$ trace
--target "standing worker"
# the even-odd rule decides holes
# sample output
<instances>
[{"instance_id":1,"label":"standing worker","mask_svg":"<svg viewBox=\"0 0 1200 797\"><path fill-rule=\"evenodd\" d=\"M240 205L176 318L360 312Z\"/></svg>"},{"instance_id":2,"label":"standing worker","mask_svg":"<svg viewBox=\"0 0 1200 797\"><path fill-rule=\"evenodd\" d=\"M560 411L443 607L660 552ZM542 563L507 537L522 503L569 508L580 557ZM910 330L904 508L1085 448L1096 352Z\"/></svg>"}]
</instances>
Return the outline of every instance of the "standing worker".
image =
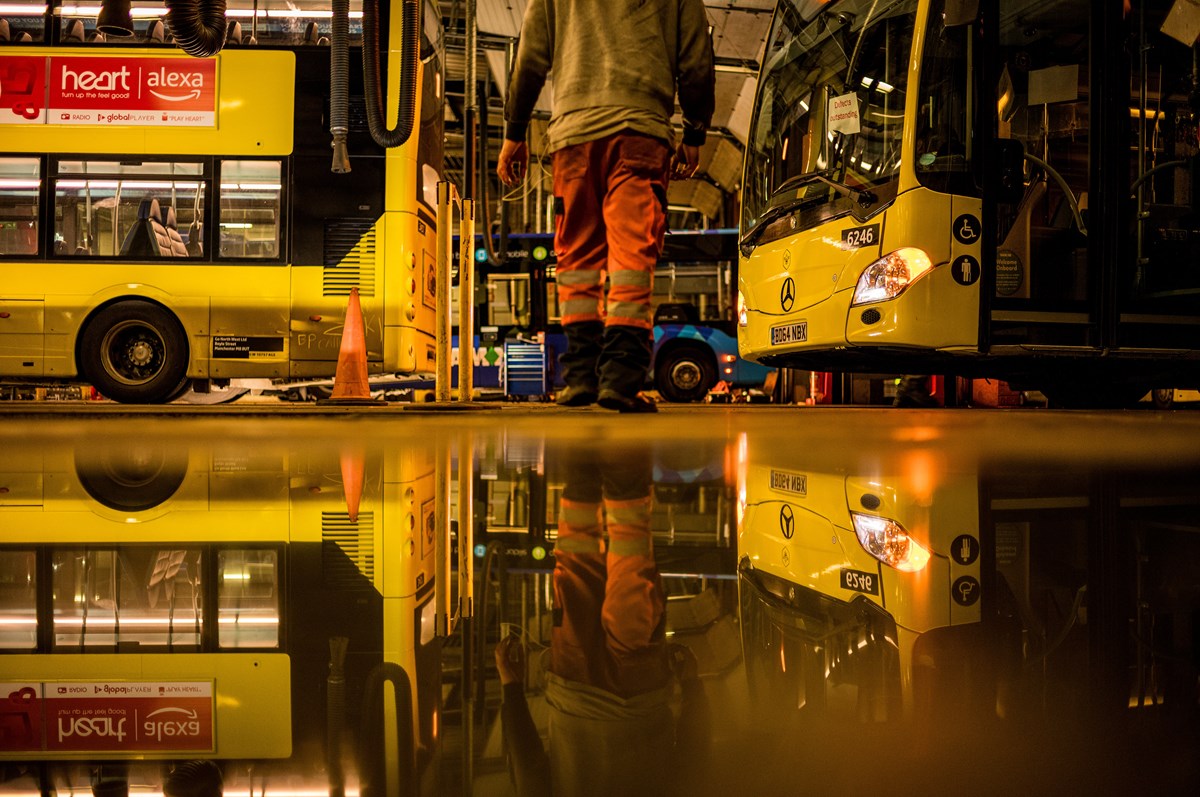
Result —
<instances>
[{"instance_id":1,"label":"standing worker","mask_svg":"<svg viewBox=\"0 0 1200 797\"><path fill-rule=\"evenodd\" d=\"M651 296L654 266L661 251L666 225L668 178L687 179L695 173L715 104L713 55L707 17L701 0L529 0L505 105L506 131L497 171L505 185L517 185L527 173L529 150L525 140L530 116L549 72L553 73L553 111L548 134L553 161L558 297L568 346L560 361L566 387L556 401L562 406L583 406L596 402L620 412L655 412L655 404L640 392L648 377L652 337ZM683 138L671 154L676 91L683 114ZM605 303L605 274L610 285Z\"/></svg>"}]
</instances>

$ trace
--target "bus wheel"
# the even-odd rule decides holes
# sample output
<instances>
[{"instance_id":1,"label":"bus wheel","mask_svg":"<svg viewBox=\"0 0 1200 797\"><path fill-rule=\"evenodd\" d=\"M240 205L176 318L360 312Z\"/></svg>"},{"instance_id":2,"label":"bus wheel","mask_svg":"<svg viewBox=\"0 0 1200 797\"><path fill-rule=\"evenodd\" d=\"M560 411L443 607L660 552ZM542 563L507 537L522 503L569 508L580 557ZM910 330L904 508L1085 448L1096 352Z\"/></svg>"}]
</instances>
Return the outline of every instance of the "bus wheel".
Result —
<instances>
[{"instance_id":1,"label":"bus wheel","mask_svg":"<svg viewBox=\"0 0 1200 797\"><path fill-rule=\"evenodd\" d=\"M102 395L121 403L163 403L177 393L185 377L187 362L187 340L181 327L172 314L160 306L141 301L126 301L111 305L98 312L83 331L79 349L81 370Z\"/></svg>"},{"instance_id":2,"label":"bus wheel","mask_svg":"<svg viewBox=\"0 0 1200 797\"><path fill-rule=\"evenodd\" d=\"M1172 407L1175 392L1173 388L1160 388L1155 389L1151 392L1152 402L1155 409L1161 410L1165 410Z\"/></svg>"},{"instance_id":3,"label":"bus wheel","mask_svg":"<svg viewBox=\"0 0 1200 797\"><path fill-rule=\"evenodd\" d=\"M119 449L77 449L75 455L76 474L81 485L92 498L106 507L123 512L138 512L153 509L174 496L184 481L188 470L188 457L165 444L142 441L134 441Z\"/></svg>"},{"instance_id":4,"label":"bus wheel","mask_svg":"<svg viewBox=\"0 0 1200 797\"><path fill-rule=\"evenodd\" d=\"M660 394L667 400L673 402L694 402L703 400L715 382L715 369L711 354L697 347L689 346L679 346L660 354L655 369L655 385Z\"/></svg>"}]
</instances>

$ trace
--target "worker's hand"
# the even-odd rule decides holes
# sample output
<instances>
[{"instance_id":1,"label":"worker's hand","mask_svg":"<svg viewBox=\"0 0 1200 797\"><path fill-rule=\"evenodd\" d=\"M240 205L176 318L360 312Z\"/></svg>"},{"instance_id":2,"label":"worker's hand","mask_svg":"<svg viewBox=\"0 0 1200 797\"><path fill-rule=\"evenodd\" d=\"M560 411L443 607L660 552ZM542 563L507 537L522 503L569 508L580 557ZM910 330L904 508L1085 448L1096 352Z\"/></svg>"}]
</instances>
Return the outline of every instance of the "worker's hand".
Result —
<instances>
[{"instance_id":1,"label":"worker's hand","mask_svg":"<svg viewBox=\"0 0 1200 797\"><path fill-rule=\"evenodd\" d=\"M516 141L505 139L500 153L498 157L497 173L501 181L508 186L515 186L523 180L527 170L529 157L527 144L522 141Z\"/></svg>"},{"instance_id":2,"label":"worker's hand","mask_svg":"<svg viewBox=\"0 0 1200 797\"><path fill-rule=\"evenodd\" d=\"M700 148L698 146L679 143L671 159L671 178L678 180L688 179L694 175L699 165Z\"/></svg>"},{"instance_id":3,"label":"worker's hand","mask_svg":"<svg viewBox=\"0 0 1200 797\"><path fill-rule=\"evenodd\" d=\"M526 667L524 646L516 636L510 635L500 641L495 647L495 657L497 669L499 673L501 684L506 685L513 683L524 683Z\"/></svg>"}]
</instances>

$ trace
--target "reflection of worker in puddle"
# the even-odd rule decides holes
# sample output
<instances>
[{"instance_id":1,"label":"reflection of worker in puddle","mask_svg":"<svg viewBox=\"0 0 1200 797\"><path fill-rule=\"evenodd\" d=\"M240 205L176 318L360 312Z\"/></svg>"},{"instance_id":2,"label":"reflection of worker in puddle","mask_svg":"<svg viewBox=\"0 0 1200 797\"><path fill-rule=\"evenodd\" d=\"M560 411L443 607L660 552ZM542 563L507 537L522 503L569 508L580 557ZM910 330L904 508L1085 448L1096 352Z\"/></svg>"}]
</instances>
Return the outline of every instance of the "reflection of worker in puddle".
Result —
<instances>
[{"instance_id":1,"label":"reflection of worker in puddle","mask_svg":"<svg viewBox=\"0 0 1200 797\"><path fill-rule=\"evenodd\" d=\"M660 795L688 792L708 738L707 706L691 651L665 643L665 597L653 550L651 533L650 456L625 451L618 461L601 459L598 452L580 452L568 464L555 552L553 625L544 692L549 709L549 751L544 751L524 695L525 652L518 638L506 637L495 649L504 695L502 724L518 795Z\"/></svg>"}]
</instances>

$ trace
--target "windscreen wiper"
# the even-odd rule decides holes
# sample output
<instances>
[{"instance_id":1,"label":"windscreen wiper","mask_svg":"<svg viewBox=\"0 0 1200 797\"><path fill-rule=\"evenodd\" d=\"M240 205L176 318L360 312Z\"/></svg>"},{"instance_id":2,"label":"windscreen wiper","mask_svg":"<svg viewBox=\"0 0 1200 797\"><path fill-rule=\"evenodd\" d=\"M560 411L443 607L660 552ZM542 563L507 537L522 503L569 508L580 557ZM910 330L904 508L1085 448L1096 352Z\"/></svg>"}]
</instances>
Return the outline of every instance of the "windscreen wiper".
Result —
<instances>
[{"instance_id":1,"label":"windscreen wiper","mask_svg":"<svg viewBox=\"0 0 1200 797\"><path fill-rule=\"evenodd\" d=\"M827 176L828 172L812 172L791 177L786 180L777 187L773 193L777 195L783 191L800 188L818 182L828 186L840 195L851 198L865 209L876 202L876 196L869 190L856 190L843 183L832 180Z\"/></svg>"},{"instance_id":2,"label":"windscreen wiper","mask_svg":"<svg viewBox=\"0 0 1200 797\"><path fill-rule=\"evenodd\" d=\"M739 248L744 256L749 257L754 246L764 230L773 222L787 215L799 207L810 201L802 198L794 198L779 204L768 207L761 216L739 241Z\"/></svg>"},{"instance_id":3,"label":"windscreen wiper","mask_svg":"<svg viewBox=\"0 0 1200 797\"><path fill-rule=\"evenodd\" d=\"M782 192L800 188L817 182L830 186L840 195L849 197L865 208L877 202L875 195L869 191L858 191L844 184L831 180L824 173L815 172L789 177L774 190L773 195L777 196ZM772 222L813 201L814 197L794 197L767 208L762 215L740 240L739 245L744 256L749 257L751 251L764 230Z\"/></svg>"}]
</instances>

